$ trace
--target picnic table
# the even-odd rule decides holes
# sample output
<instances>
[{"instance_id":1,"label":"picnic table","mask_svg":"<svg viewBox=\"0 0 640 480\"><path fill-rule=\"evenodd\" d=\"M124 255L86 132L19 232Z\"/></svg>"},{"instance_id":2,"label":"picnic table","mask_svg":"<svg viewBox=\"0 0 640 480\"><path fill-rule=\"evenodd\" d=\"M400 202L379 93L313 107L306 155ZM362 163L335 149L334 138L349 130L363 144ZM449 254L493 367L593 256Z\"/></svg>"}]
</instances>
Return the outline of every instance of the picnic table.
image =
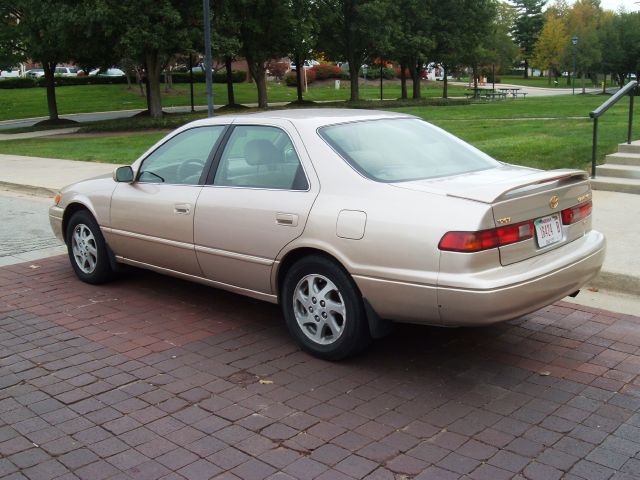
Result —
<instances>
[{"instance_id":1,"label":"picnic table","mask_svg":"<svg viewBox=\"0 0 640 480\"><path fill-rule=\"evenodd\" d=\"M518 95L522 96L522 98L526 98L527 92L520 92L521 88L511 87L502 87L498 89L506 95L510 95L514 98L518 98Z\"/></svg>"},{"instance_id":2,"label":"picnic table","mask_svg":"<svg viewBox=\"0 0 640 480\"><path fill-rule=\"evenodd\" d=\"M488 100L503 99L506 97L506 93L502 92L498 92L491 88L469 88L466 90L470 90L470 92L466 92L465 95L468 98L478 99L483 98Z\"/></svg>"}]
</instances>

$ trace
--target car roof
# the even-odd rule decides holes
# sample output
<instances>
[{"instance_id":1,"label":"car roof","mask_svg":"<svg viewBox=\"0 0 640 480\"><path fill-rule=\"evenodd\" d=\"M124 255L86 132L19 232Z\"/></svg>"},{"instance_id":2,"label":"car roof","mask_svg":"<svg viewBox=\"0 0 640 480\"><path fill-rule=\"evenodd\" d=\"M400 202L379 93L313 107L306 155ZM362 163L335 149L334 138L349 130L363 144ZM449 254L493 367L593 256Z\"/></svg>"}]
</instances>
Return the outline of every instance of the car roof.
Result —
<instances>
[{"instance_id":1,"label":"car roof","mask_svg":"<svg viewBox=\"0 0 640 480\"><path fill-rule=\"evenodd\" d=\"M305 123L313 127L319 127L327 125L357 121L390 118L413 118L412 116L400 113L375 110L330 108L301 108L295 109L272 110L253 113L234 115L227 115L219 117L214 117L197 121L192 124L202 125L226 123L241 123L245 121L261 123L268 123L269 120L288 120L294 123Z\"/></svg>"}]
</instances>

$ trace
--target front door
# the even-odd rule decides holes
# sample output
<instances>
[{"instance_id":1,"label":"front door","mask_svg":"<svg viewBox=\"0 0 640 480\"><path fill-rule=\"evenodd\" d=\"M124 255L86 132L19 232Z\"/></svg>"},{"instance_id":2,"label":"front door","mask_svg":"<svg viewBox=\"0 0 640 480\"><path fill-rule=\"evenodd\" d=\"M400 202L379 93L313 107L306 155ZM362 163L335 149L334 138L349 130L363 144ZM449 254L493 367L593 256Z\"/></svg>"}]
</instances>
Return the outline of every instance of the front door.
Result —
<instances>
[{"instance_id":1,"label":"front door","mask_svg":"<svg viewBox=\"0 0 640 480\"><path fill-rule=\"evenodd\" d=\"M111 206L112 246L116 255L136 262L198 276L202 275L195 255L193 241L193 222L196 203L202 189L201 183L207 166L225 126L205 126L186 130L172 137L144 159L133 183L119 183L113 194Z\"/></svg>"}]
</instances>

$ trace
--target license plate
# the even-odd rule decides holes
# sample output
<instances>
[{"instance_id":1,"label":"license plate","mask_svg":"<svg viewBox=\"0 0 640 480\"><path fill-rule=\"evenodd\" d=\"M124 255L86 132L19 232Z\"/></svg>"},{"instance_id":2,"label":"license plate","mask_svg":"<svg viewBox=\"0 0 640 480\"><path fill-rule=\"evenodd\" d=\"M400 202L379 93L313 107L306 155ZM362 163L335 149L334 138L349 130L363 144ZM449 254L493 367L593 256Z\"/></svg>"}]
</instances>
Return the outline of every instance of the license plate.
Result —
<instances>
[{"instance_id":1,"label":"license plate","mask_svg":"<svg viewBox=\"0 0 640 480\"><path fill-rule=\"evenodd\" d=\"M543 247L556 243L562 240L562 225L559 213L539 218L534 221L538 246Z\"/></svg>"}]
</instances>

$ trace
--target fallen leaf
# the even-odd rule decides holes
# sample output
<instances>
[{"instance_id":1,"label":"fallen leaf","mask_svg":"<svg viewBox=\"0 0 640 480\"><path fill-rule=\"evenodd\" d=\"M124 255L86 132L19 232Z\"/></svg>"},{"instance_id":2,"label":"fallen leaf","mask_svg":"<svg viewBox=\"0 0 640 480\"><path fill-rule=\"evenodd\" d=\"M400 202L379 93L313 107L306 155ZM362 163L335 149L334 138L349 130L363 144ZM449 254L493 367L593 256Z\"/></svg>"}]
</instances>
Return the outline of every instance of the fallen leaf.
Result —
<instances>
[{"instance_id":1,"label":"fallen leaf","mask_svg":"<svg viewBox=\"0 0 640 480\"><path fill-rule=\"evenodd\" d=\"M33 264L28 267L32 269L37 269L41 267L38 265Z\"/></svg>"},{"instance_id":2,"label":"fallen leaf","mask_svg":"<svg viewBox=\"0 0 640 480\"><path fill-rule=\"evenodd\" d=\"M267 385L268 384L273 384L273 381L271 380L264 379L260 379L259 382L261 384Z\"/></svg>"},{"instance_id":3,"label":"fallen leaf","mask_svg":"<svg viewBox=\"0 0 640 480\"><path fill-rule=\"evenodd\" d=\"M538 375L543 376L549 376L551 373L548 371L542 371L538 373L540 374Z\"/></svg>"},{"instance_id":4,"label":"fallen leaf","mask_svg":"<svg viewBox=\"0 0 640 480\"><path fill-rule=\"evenodd\" d=\"M599 289L595 287L591 287L587 289L589 290L587 291L595 292L599 292Z\"/></svg>"}]
</instances>

